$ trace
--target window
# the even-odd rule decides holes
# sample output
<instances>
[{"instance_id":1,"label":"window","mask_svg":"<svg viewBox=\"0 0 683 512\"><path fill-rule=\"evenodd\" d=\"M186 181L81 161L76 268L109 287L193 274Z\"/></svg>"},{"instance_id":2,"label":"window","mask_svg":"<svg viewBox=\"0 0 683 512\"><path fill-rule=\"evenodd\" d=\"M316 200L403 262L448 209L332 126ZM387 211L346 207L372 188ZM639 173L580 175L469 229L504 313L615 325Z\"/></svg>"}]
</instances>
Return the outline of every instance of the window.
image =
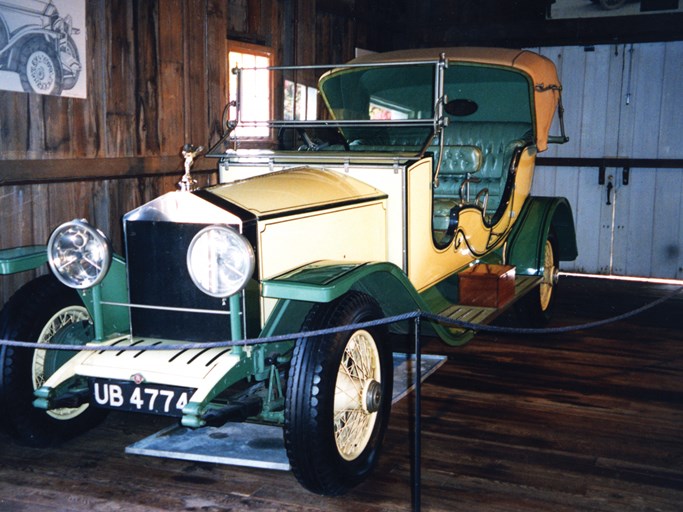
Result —
<instances>
[{"instance_id":1,"label":"window","mask_svg":"<svg viewBox=\"0 0 683 512\"><path fill-rule=\"evenodd\" d=\"M317 117L317 89L314 87L309 87L305 85L288 80L284 80L284 120L315 120Z\"/></svg>"},{"instance_id":2,"label":"window","mask_svg":"<svg viewBox=\"0 0 683 512\"><path fill-rule=\"evenodd\" d=\"M371 98L369 105L369 118L372 119L388 120L401 119L407 119L411 118L411 114L410 109L397 105L393 105L376 98Z\"/></svg>"},{"instance_id":3,"label":"window","mask_svg":"<svg viewBox=\"0 0 683 512\"><path fill-rule=\"evenodd\" d=\"M253 71L245 70L241 75L240 117L242 121L266 121L272 118L271 101L271 86L270 73L266 70ZM264 68L270 66L272 53L270 48L240 42L230 41L229 46L228 64L229 70L229 99L234 102L237 98L237 76L232 72L234 68ZM238 137L244 139L264 139L270 137L270 131L268 127L239 126L233 133ZM237 119L237 110L235 106L230 106L230 119Z\"/></svg>"}]
</instances>

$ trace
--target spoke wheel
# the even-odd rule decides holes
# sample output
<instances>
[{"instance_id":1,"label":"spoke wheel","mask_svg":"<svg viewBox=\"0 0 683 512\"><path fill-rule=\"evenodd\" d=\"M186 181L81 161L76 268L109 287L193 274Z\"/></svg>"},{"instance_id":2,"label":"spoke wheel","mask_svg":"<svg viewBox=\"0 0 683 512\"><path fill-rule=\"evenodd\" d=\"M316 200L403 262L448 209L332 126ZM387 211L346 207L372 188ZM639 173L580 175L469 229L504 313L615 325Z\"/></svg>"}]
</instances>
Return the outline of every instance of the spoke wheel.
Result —
<instances>
[{"instance_id":1,"label":"spoke wheel","mask_svg":"<svg viewBox=\"0 0 683 512\"><path fill-rule=\"evenodd\" d=\"M543 265L542 272L542 280L540 284L525 297L516 304L516 311L519 323L525 326L536 327L541 327L547 324L552 317L557 289L559 270L557 251L556 239L552 231L548 236L543 247L543 253L541 260Z\"/></svg>"},{"instance_id":2,"label":"spoke wheel","mask_svg":"<svg viewBox=\"0 0 683 512\"><path fill-rule=\"evenodd\" d=\"M79 407L57 409L49 411L33 408L34 390L42 384L76 352L2 346L0 350L0 407L3 411L2 419L3 425L9 434L20 443L32 446L45 446L58 443L92 428L104 418L105 411L85 404ZM78 294L73 290L64 286L53 275L44 275L26 284L12 296L0 313L0 338L45 343L83 345L92 339L92 327L89 322L89 316Z\"/></svg>"},{"instance_id":3,"label":"spoke wheel","mask_svg":"<svg viewBox=\"0 0 683 512\"><path fill-rule=\"evenodd\" d=\"M292 469L299 482L308 489L319 494L339 495L365 480L373 470L378 458L390 411L393 375L391 351L387 343L386 329L381 328L369 328L297 340L288 376L285 406L285 444ZM383 317L382 312L375 300L363 293L351 292L333 302L314 306L304 322L303 330L313 330L368 321Z\"/></svg>"},{"instance_id":4,"label":"spoke wheel","mask_svg":"<svg viewBox=\"0 0 683 512\"><path fill-rule=\"evenodd\" d=\"M60 335L66 329L89 323L90 317L85 307L81 305L72 305L64 308L53 315L44 326L36 342L48 344L52 342L59 343L63 341ZM63 364L76 353L69 351L40 350L36 349L33 353L32 366L32 378L34 390L42 386L49 377ZM84 404L77 408L63 408L47 411L48 415L56 419L67 420L76 417L87 408L89 404Z\"/></svg>"},{"instance_id":5,"label":"spoke wheel","mask_svg":"<svg viewBox=\"0 0 683 512\"><path fill-rule=\"evenodd\" d=\"M554 290L557 283L559 270L556 265L555 260L555 253L552 241L549 239L545 242L544 259L543 279L539 287L539 297L540 307L542 311L547 311L551 306L554 295Z\"/></svg>"},{"instance_id":6,"label":"spoke wheel","mask_svg":"<svg viewBox=\"0 0 683 512\"><path fill-rule=\"evenodd\" d=\"M354 331L345 348L337 376L334 400L334 432L337 449L341 457L349 461L355 460L368 445L377 417L377 412L381 399L381 369L378 349L371 334L364 330Z\"/></svg>"}]
</instances>

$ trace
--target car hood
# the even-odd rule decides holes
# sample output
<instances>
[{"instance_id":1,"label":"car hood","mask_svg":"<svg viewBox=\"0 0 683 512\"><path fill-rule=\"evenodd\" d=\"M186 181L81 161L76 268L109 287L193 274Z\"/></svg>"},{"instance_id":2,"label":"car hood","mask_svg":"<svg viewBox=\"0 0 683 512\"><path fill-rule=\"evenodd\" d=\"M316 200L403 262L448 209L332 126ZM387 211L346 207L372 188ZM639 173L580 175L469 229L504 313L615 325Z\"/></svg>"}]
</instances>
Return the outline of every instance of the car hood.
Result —
<instances>
[{"instance_id":1,"label":"car hood","mask_svg":"<svg viewBox=\"0 0 683 512\"><path fill-rule=\"evenodd\" d=\"M302 213L387 197L384 193L365 183L344 174L328 170L306 167L299 167L211 187L207 191L214 195L249 212L257 218L264 218L296 213Z\"/></svg>"}]
</instances>

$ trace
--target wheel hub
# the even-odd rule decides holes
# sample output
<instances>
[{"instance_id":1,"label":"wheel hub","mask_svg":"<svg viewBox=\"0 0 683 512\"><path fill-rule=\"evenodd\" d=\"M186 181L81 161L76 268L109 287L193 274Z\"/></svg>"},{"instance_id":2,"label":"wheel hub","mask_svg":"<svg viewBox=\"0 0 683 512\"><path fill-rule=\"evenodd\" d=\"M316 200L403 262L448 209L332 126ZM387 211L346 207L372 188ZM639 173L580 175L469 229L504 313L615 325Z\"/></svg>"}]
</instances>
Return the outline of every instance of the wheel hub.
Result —
<instances>
[{"instance_id":1,"label":"wheel hub","mask_svg":"<svg viewBox=\"0 0 683 512\"><path fill-rule=\"evenodd\" d=\"M364 407L368 413L373 413L378 411L380 407L382 397L382 393L381 384L375 380L371 380L366 383L364 391Z\"/></svg>"}]
</instances>

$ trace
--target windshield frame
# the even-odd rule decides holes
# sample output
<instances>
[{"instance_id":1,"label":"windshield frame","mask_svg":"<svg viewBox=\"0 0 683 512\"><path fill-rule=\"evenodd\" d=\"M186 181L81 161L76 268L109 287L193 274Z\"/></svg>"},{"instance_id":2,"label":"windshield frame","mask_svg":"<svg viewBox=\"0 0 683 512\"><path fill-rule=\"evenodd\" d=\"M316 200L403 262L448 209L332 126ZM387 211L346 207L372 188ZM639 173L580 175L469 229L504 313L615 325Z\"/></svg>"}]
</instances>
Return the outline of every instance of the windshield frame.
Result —
<instances>
[{"instance_id":1,"label":"windshield frame","mask_svg":"<svg viewBox=\"0 0 683 512\"><path fill-rule=\"evenodd\" d=\"M239 97L231 98L224 112L221 126L223 131L219 140L205 156L221 158L249 148L258 150L245 139L235 136L233 130L239 123L269 127L273 130L279 130L276 147L260 148L265 152L292 153L298 151L317 151L324 148L330 152L350 152L348 141L338 142L342 137L341 131L348 126L372 128L405 127L428 127L432 135L421 151L409 150L416 155L421 155L449 123L449 116L444 113L445 106L444 81L445 70L451 64L465 63L504 68L516 71L527 77L532 88L531 98L532 118L535 141L539 152L546 150L549 143L562 144L569 140L565 133L562 102L562 87L554 64L549 59L528 50L493 48L456 47L455 48L403 50L384 53L363 55L346 64L339 65L275 66L261 69L281 72L323 69L330 75L351 68L371 68L423 64L434 65L436 78L434 98L438 98L431 119L370 120L366 119L287 120L251 121L241 119L239 112L234 119L228 120L229 106L239 106ZM296 130L305 144L301 146L285 148L279 137L287 128ZM306 133L306 129L334 132L333 138L328 142L313 141ZM559 135L550 135L551 124L556 113L559 121ZM252 67L232 70L238 78L242 72L252 71ZM410 148L402 147L403 152Z\"/></svg>"},{"instance_id":2,"label":"windshield frame","mask_svg":"<svg viewBox=\"0 0 683 512\"><path fill-rule=\"evenodd\" d=\"M228 106L235 107L236 119L224 119L229 109L225 108L223 123L225 130L220 140L207 152L205 156L222 158L239 143L239 139L233 136L234 129L238 126L253 127L265 127L276 130L287 128L297 129L314 128L333 128L340 132L346 127L370 127L375 128L398 127L426 127L431 128L431 134L418 154L423 154L435 136L448 122L443 110L444 102L444 72L448 64L444 53L436 60L430 60L359 64L292 66L271 66L263 68L254 67L234 68L231 72L236 76L237 84L237 97L229 101ZM300 70L326 70L320 80L341 70L353 68L362 68L369 69L383 67L398 67L407 65L434 65L434 98L436 98L432 117L421 119L365 119L343 120L339 119L313 120L278 120L274 119L263 121L245 120L241 118L241 111L240 107L242 91L241 82L241 73L266 70L272 72L278 72ZM325 102L330 115L335 116L333 111Z\"/></svg>"}]
</instances>

